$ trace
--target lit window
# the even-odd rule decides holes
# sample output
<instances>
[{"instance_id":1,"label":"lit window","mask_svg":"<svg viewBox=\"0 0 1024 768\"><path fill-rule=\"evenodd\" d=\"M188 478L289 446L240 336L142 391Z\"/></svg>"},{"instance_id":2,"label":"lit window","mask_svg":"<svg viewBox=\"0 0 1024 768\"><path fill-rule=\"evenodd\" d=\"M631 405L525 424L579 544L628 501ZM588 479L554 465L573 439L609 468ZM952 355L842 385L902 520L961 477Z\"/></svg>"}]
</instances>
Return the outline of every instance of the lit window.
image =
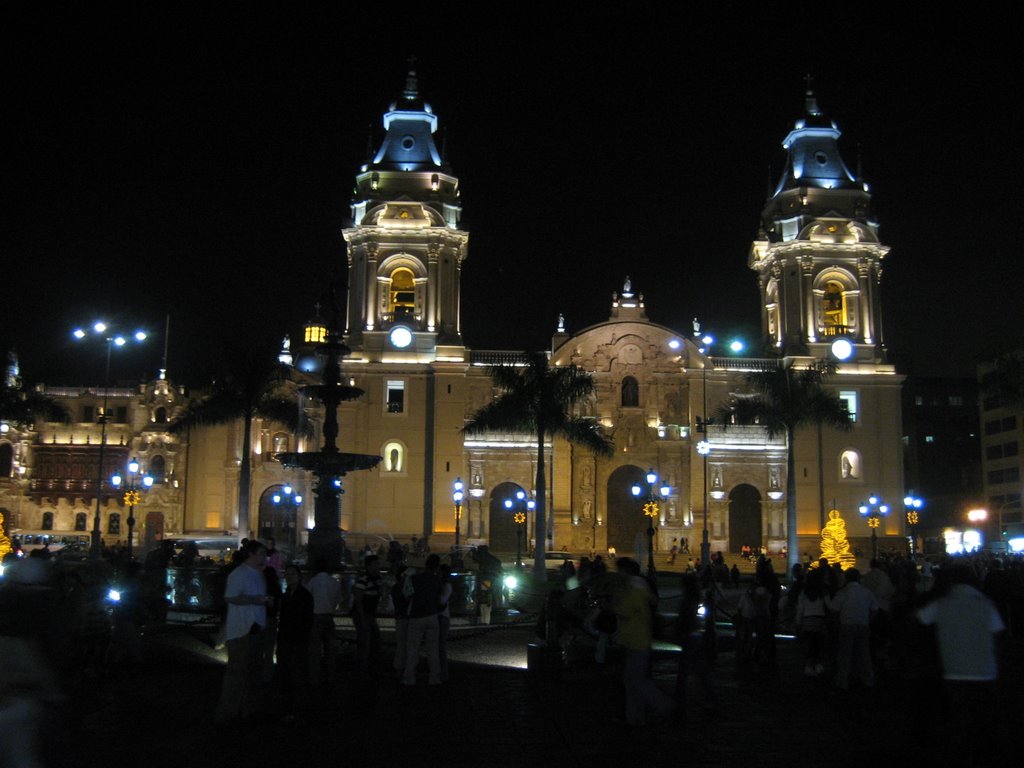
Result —
<instances>
[{"instance_id":1,"label":"lit window","mask_svg":"<svg viewBox=\"0 0 1024 768\"><path fill-rule=\"evenodd\" d=\"M75 518L74 531L87 531L87 516L85 512L80 512L75 514Z\"/></svg>"},{"instance_id":2,"label":"lit window","mask_svg":"<svg viewBox=\"0 0 1024 768\"><path fill-rule=\"evenodd\" d=\"M405 382L402 380L388 380L386 383L386 409L387 413L397 414L404 413L404 396Z\"/></svg>"},{"instance_id":3,"label":"lit window","mask_svg":"<svg viewBox=\"0 0 1024 768\"><path fill-rule=\"evenodd\" d=\"M856 423L858 420L858 399L857 392L852 390L841 390L839 393L839 399L843 404L849 415L851 422Z\"/></svg>"},{"instance_id":4,"label":"lit window","mask_svg":"<svg viewBox=\"0 0 1024 768\"><path fill-rule=\"evenodd\" d=\"M306 325L304 333L304 339L305 343L324 343L326 340L326 334L327 330L325 326L315 322L311 322Z\"/></svg>"},{"instance_id":5,"label":"lit window","mask_svg":"<svg viewBox=\"0 0 1024 768\"><path fill-rule=\"evenodd\" d=\"M43 530L53 530L54 524L54 512L44 512L42 516L42 526L41 526Z\"/></svg>"},{"instance_id":6,"label":"lit window","mask_svg":"<svg viewBox=\"0 0 1024 768\"><path fill-rule=\"evenodd\" d=\"M121 517L119 513L111 513L108 519L108 525L107 534L116 535L120 534L121 524Z\"/></svg>"},{"instance_id":7,"label":"lit window","mask_svg":"<svg viewBox=\"0 0 1024 768\"><path fill-rule=\"evenodd\" d=\"M825 337L848 334L849 330L844 286L836 280L831 280L826 283L823 299L823 306L824 333Z\"/></svg>"},{"instance_id":8,"label":"lit window","mask_svg":"<svg viewBox=\"0 0 1024 768\"><path fill-rule=\"evenodd\" d=\"M926 435L924 439L925 443L934 443L936 438L932 435Z\"/></svg>"},{"instance_id":9,"label":"lit window","mask_svg":"<svg viewBox=\"0 0 1024 768\"><path fill-rule=\"evenodd\" d=\"M415 308L415 286L413 273L409 268L401 267L394 270L391 275L391 282L389 294L388 311L392 320L408 319L413 317Z\"/></svg>"}]
</instances>

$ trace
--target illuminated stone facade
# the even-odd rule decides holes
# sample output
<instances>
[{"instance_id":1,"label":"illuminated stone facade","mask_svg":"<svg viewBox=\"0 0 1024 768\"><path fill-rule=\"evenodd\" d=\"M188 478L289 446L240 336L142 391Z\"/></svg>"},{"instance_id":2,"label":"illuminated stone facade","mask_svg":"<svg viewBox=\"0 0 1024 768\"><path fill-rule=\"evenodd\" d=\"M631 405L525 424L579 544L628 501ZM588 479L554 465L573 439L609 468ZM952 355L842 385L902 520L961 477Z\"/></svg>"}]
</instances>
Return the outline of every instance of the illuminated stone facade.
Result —
<instances>
[{"instance_id":1,"label":"illuminated stone facade","mask_svg":"<svg viewBox=\"0 0 1024 768\"><path fill-rule=\"evenodd\" d=\"M594 375L597 394L578 408L601 422L615 441L615 456L600 459L559 439L548 445L550 547L636 554L646 524L629 489L651 468L670 489L658 519L657 549L665 552L676 538L696 555L706 511L712 549L737 552L743 544L778 551L785 545L786 439L768 437L760 427L706 427L701 422L743 385L744 374L779 364L780 357L801 366L831 355L831 342L846 338L853 353L829 382L848 403L856 422L852 433L808 430L798 433L795 447L800 549L816 556L827 509L842 509L853 543L870 532L855 510L862 499L876 493L897 507L903 493L900 430L900 376L883 360L878 285L887 248L879 243L866 186L844 166L836 145L838 133L808 94L807 113L785 140L789 161L783 179L765 207L761 232L751 248L749 265L760 279L765 347L775 356L763 359L712 357L691 328L682 333L650 321L642 294L627 280L612 296L608 319L572 334L561 322L551 341L552 364L576 364ZM467 489L460 529L464 543L487 542L498 552L514 550L514 530L503 502L519 489L533 489L537 446L530 435L498 434L468 437L460 431L467 418L494 396L488 366L519 361L516 351L467 350L462 339L460 276L468 251L468 233L460 229L459 181L433 142L438 118L421 98L412 74L403 93L384 116L386 135L374 158L357 173L352 226L344 230L349 277L344 336L353 353L343 363L343 375L366 395L339 408L341 450L383 456L377 469L345 477L341 522L351 546L430 534L435 551L452 544L455 527L452 485L460 477ZM135 415L121 452L148 457L163 451L174 481L187 477L166 500L168 530L219 531L236 525L238 463L242 449L253 451L252 522L257 534L274 533L287 549L301 543L312 522L312 503L284 507L270 502L289 483L295 496L312 499L309 477L281 468L273 454L318 446L317 438L298 441L272 425L257 423L252 446L240 446L241 426L197 431L176 441L152 421L151 385L125 396ZM47 499L31 497L32 460L19 443L13 492L3 497L8 510L41 509ZM281 351L300 379L318 366L307 348ZM892 515L879 533L895 537L902 533L901 515ZM303 341L317 341L324 328L319 319L308 325ZM31 438L40 447L55 437L44 429ZM706 460L696 449L702 439L711 445ZM87 508L87 498L60 502Z\"/></svg>"}]
</instances>

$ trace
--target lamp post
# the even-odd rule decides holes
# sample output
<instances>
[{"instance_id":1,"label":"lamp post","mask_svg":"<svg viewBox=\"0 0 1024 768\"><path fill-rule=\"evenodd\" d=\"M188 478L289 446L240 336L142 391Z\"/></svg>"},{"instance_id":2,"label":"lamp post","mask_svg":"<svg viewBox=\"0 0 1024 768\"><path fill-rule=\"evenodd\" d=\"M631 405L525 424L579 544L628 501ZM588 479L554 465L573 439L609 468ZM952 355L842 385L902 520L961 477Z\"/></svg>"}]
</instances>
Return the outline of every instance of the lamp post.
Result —
<instances>
[{"instance_id":1,"label":"lamp post","mask_svg":"<svg viewBox=\"0 0 1024 768\"><path fill-rule=\"evenodd\" d=\"M911 557L914 557L916 553L916 532L919 522L919 511L923 506L923 500L912 495L912 493L906 496L903 501L906 513L906 521L911 531L910 541Z\"/></svg>"},{"instance_id":2,"label":"lamp post","mask_svg":"<svg viewBox=\"0 0 1024 768\"><path fill-rule=\"evenodd\" d=\"M112 475L111 482L115 489L120 489L123 484L125 487L124 502L128 507L127 525L128 529L128 556L129 560L133 558L134 535L134 528L135 524L134 509L141 501L141 494L139 488L149 490L154 482L154 478L148 474L141 477L141 485L136 484L139 479L140 465L137 458L132 458L127 465L127 481L118 474Z\"/></svg>"},{"instance_id":3,"label":"lamp post","mask_svg":"<svg viewBox=\"0 0 1024 768\"><path fill-rule=\"evenodd\" d=\"M454 554L452 558L452 567L461 567L460 542L461 517L464 495L464 485L460 478L457 477L453 484L453 489L452 498L454 503L455 525L455 543Z\"/></svg>"},{"instance_id":4,"label":"lamp post","mask_svg":"<svg viewBox=\"0 0 1024 768\"><path fill-rule=\"evenodd\" d=\"M707 428L711 422L707 417L707 367L711 363L710 350L715 339L710 335L705 335L700 340L702 344L699 351L706 356L702 368L702 386L703 416L698 418L697 431L706 436L696 445L698 453L703 459L703 514L702 537L700 551L700 562L702 568L707 568L710 564L710 546L708 524L708 508L709 504L708 483L708 456L711 451L710 443L707 439Z\"/></svg>"},{"instance_id":5,"label":"lamp post","mask_svg":"<svg viewBox=\"0 0 1024 768\"><path fill-rule=\"evenodd\" d=\"M648 575L652 580L656 574L654 559L654 550L656 527L660 514L659 498L667 498L670 494L671 490L665 483L658 487L658 475L650 468L645 477L647 486L646 490L638 484L633 485L631 490L634 497L643 498L642 514L648 522L646 533L648 540Z\"/></svg>"},{"instance_id":6,"label":"lamp post","mask_svg":"<svg viewBox=\"0 0 1024 768\"><path fill-rule=\"evenodd\" d=\"M286 528L290 527L288 523L294 526L295 515L303 500L303 496L287 483L279 491L271 495L270 502L281 511L274 513L274 525L267 526L261 519L260 524L264 529L266 538L280 540L276 530L278 521ZM292 547L295 543L293 535L289 534L285 539Z\"/></svg>"},{"instance_id":7,"label":"lamp post","mask_svg":"<svg viewBox=\"0 0 1024 768\"><path fill-rule=\"evenodd\" d=\"M521 490L516 491L514 499L509 498L504 500L504 505L506 509L513 513L513 521L516 526L516 538L517 546L516 559L515 563L518 568L523 566L521 557L523 532L527 521L527 511L533 509L535 505L534 499L527 499L525 491Z\"/></svg>"},{"instance_id":8,"label":"lamp post","mask_svg":"<svg viewBox=\"0 0 1024 768\"><path fill-rule=\"evenodd\" d=\"M96 506L91 534L90 557L95 560L102 559L101 516L102 491L104 476L104 463L109 387L111 354L113 346L122 347L128 343L128 338L121 335L108 334L111 329L103 321L97 321L91 327L90 331L77 327L71 334L80 341L94 335L103 338L106 344L105 367L103 386L103 398L102 413L99 417L101 426L101 434L99 446L98 474L96 496ZM147 337L146 333L138 329L131 337L141 344Z\"/></svg>"},{"instance_id":9,"label":"lamp post","mask_svg":"<svg viewBox=\"0 0 1024 768\"><path fill-rule=\"evenodd\" d=\"M877 559L878 555L877 530L880 524L881 519L888 515L889 511L889 507L876 496L872 495L867 500L860 505L859 510L862 517L866 518L871 529L872 559Z\"/></svg>"}]
</instances>

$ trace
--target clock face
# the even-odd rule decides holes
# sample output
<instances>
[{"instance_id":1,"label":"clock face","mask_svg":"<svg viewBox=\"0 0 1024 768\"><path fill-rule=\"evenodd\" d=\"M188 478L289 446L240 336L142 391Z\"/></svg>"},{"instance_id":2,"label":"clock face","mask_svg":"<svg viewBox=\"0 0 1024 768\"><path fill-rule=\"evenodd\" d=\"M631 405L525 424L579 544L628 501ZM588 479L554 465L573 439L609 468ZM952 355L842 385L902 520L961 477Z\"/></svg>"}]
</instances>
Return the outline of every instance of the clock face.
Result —
<instances>
[{"instance_id":1,"label":"clock face","mask_svg":"<svg viewBox=\"0 0 1024 768\"><path fill-rule=\"evenodd\" d=\"M844 338L839 338L832 342L831 349L833 356L840 360L845 360L849 358L853 352L853 346L850 341Z\"/></svg>"},{"instance_id":2,"label":"clock face","mask_svg":"<svg viewBox=\"0 0 1024 768\"><path fill-rule=\"evenodd\" d=\"M396 326L390 331L389 336L390 343L395 347L401 349L408 347L411 343L412 339L412 334L409 329L403 326Z\"/></svg>"}]
</instances>

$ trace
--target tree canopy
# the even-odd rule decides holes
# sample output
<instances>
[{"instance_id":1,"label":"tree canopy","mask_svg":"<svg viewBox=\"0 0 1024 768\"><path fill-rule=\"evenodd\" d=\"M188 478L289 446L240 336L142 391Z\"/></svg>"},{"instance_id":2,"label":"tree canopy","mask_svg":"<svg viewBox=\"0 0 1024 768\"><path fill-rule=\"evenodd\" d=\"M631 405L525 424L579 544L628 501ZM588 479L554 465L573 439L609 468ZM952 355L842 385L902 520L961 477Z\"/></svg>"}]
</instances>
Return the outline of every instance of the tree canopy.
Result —
<instances>
[{"instance_id":1,"label":"tree canopy","mask_svg":"<svg viewBox=\"0 0 1024 768\"><path fill-rule=\"evenodd\" d=\"M842 400L824 385L825 377L836 370L834 365L824 362L802 369L783 364L772 370L752 373L745 378L748 391L735 394L715 412L714 419L726 427L730 424L757 424L763 426L769 435L773 437L783 434L787 435L787 489L786 493L787 513L786 519L788 559L790 565L799 562L797 534L797 509L794 446L795 430L808 426L827 426L846 431L852 428L851 416Z\"/></svg>"},{"instance_id":2,"label":"tree canopy","mask_svg":"<svg viewBox=\"0 0 1024 768\"><path fill-rule=\"evenodd\" d=\"M560 437L589 449L599 455L611 455L615 446L596 420L573 414L574 405L594 392L593 376L576 366L551 366L545 353L526 353L524 365L502 365L491 369L492 380L499 393L492 401L481 408L467 421L463 431L471 435L489 431L529 432L537 437L537 451L535 537L537 548L535 555L535 572L540 579L545 577L544 549L547 541L545 456L544 447L547 437Z\"/></svg>"}]
</instances>

